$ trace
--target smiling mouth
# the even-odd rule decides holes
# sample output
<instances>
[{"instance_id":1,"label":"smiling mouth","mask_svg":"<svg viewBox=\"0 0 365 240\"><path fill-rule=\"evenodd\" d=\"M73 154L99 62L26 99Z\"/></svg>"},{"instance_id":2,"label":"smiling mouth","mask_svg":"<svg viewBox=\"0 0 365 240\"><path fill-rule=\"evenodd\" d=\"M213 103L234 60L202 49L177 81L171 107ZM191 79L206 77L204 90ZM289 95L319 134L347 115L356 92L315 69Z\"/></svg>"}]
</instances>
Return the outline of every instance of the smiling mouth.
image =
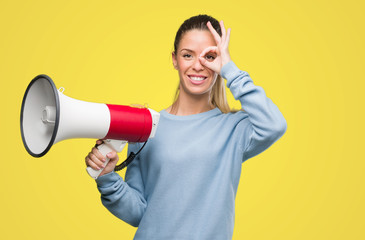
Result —
<instances>
[{"instance_id":1,"label":"smiling mouth","mask_svg":"<svg viewBox=\"0 0 365 240\"><path fill-rule=\"evenodd\" d=\"M197 82L205 80L207 77L202 76L198 76L188 75L189 78L194 81L199 81Z\"/></svg>"}]
</instances>

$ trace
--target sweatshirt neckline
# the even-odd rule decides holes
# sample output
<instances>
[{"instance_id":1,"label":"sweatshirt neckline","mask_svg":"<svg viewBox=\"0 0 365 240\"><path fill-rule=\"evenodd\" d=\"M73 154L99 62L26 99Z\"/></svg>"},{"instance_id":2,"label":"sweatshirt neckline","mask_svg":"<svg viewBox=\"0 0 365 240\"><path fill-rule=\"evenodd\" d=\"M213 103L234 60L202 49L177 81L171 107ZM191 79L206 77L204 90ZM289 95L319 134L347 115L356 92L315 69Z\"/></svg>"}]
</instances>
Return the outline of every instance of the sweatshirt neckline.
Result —
<instances>
[{"instance_id":1,"label":"sweatshirt neckline","mask_svg":"<svg viewBox=\"0 0 365 240\"><path fill-rule=\"evenodd\" d=\"M213 116L221 113L220 109L216 107L216 108L213 109L208 111L196 114L188 115L181 116L168 113L165 109L161 110L160 113L163 116L170 119L177 120L192 120L207 117Z\"/></svg>"}]
</instances>

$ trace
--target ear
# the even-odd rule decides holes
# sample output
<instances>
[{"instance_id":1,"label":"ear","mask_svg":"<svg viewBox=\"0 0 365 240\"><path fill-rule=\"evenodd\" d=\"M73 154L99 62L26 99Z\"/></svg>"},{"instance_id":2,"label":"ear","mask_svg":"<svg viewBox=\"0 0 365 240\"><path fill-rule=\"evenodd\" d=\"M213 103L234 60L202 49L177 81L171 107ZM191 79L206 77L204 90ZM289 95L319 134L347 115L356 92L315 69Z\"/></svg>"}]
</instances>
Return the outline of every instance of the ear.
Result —
<instances>
[{"instance_id":1,"label":"ear","mask_svg":"<svg viewBox=\"0 0 365 240\"><path fill-rule=\"evenodd\" d=\"M172 52L172 57L173 65L176 70L178 69L177 66L177 61L175 52Z\"/></svg>"}]
</instances>

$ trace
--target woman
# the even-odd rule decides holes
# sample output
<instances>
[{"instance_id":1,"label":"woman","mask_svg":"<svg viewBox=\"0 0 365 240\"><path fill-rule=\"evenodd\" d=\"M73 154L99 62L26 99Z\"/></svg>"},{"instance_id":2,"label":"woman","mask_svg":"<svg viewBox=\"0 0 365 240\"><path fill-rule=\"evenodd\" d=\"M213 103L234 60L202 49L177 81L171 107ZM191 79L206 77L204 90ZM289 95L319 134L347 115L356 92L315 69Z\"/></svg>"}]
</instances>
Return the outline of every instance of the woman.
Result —
<instances>
[{"instance_id":1,"label":"woman","mask_svg":"<svg viewBox=\"0 0 365 240\"><path fill-rule=\"evenodd\" d=\"M286 121L275 104L266 95L262 88L254 85L248 73L240 70L231 60L228 48L230 29L226 31L223 22L206 15L198 15L186 20L179 29L176 35L172 57L174 68L178 71L180 82L174 103L166 109L161 111L159 126L156 134L131 164L127 168L125 181L113 170L119 158L114 151L108 155L111 160L96 181L104 206L117 217L134 226L138 226L134 239L186 239L190 240L195 239L203 240L207 239L231 239L233 235L235 198L240 176L242 162L264 151L282 136L286 130ZM243 111L231 112L225 98L224 77L227 81L227 85L235 98L241 102ZM87 165L95 169L103 166L103 158L95 147L86 158ZM129 152L136 151L142 146L138 143L129 145Z\"/></svg>"}]
</instances>

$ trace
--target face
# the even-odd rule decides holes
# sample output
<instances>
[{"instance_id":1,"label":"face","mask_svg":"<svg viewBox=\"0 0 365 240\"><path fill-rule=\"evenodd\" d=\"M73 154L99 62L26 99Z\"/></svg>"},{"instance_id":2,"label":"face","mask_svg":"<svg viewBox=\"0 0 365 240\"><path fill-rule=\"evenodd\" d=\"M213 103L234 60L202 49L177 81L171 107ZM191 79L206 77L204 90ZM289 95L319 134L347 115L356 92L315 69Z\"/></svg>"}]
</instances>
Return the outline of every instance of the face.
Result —
<instances>
[{"instance_id":1,"label":"face","mask_svg":"<svg viewBox=\"0 0 365 240\"><path fill-rule=\"evenodd\" d=\"M201 64L198 57L204 49L210 46L217 46L212 35L209 30L190 30L183 35L176 52L172 54L173 63L176 70L178 70L180 79L180 94L197 95L209 95L218 75L217 73ZM212 54L208 53L205 57L208 61L212 61L216 57Z\"/></svg>"}]
</instances>

